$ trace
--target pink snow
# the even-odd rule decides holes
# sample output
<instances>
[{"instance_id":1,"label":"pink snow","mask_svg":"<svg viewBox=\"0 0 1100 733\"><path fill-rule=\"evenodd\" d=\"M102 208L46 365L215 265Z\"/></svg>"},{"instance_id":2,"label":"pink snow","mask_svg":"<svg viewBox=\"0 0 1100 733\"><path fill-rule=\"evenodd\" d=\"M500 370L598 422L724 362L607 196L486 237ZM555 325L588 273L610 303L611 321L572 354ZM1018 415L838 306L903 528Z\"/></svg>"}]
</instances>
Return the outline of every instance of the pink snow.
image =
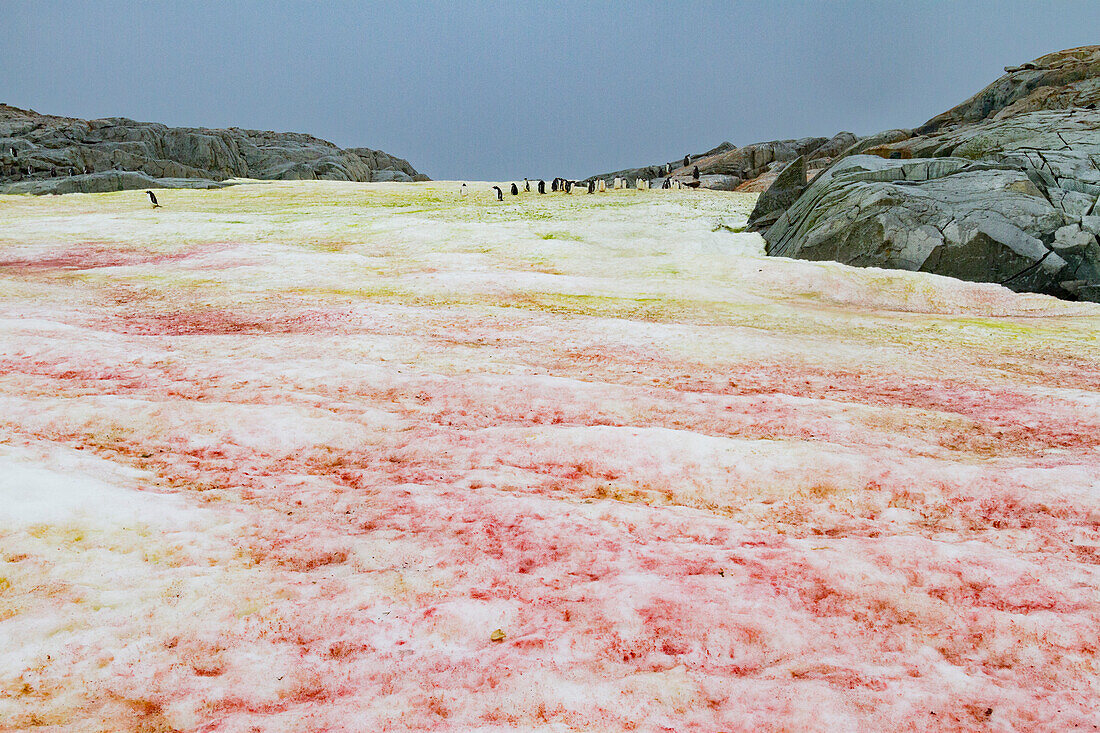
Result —
<instances>
[{"instance_id":1,"label":"pink snow","mask_svg":"<svg viewBox=\"0 0 1100 733\"><path fill-rule=\"evenodd\" d=\"M351 235L341 251L228 244L221 229L147 255L97 229L94 245L67 232L35 245L0 233L0 718L0 731L637 730L641 731L1094 730L1100 713L1100 308L919 275L870 272L721 251L682 260L680 276L613 272L636 256L669 257L657 235L644 252L537 239L522 221L473 277L457 257L453 280L392 274L378 291L352 293L343 256L374 246ZM520 256L546 246L563 278L507 284ZM196 193L173 204L202 211L214 194ZM396 245L385 261L419 272ZM291 255L312 263L307 274L286 263ZM421 272L448 271L442 255ZM418 213L443 228L446 214ZM659 226L663 210L640 209Z\"/></svg>"}]
</instances>

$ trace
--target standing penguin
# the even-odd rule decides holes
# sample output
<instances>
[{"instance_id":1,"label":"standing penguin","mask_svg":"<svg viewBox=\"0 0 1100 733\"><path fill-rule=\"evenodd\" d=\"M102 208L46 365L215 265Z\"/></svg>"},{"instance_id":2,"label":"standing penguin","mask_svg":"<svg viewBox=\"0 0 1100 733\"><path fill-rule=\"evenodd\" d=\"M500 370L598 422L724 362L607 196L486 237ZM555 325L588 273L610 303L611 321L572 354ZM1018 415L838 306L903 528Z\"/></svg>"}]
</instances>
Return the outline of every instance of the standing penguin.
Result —
<instances>
[{"instance_id":1,"label":"standing penguin","mask_svg":"<svg viewBox=\"0 0 1100 733\"><path fill-rule=\"evenodd\" d=\"M558 178L554 178L552 182L551 187L552 192L554 192L558 191L558 183L559 179Z\"/></svg>"},{"instance_id":2,"label":"standing penguin","mask_svg":"<svg viewBox=\"0 0 1100 733\"><path fill-rule=\"evenodd\" d=\"M689 166L690 164L690 156L686 154L683 160L683 167L685 168Z\"/></svg>"},{"instance_id":3,"label":"standing penguin","mask_svg":"<svg viewBox=\"0 0 1100 733\"><path fill-rule=\"evenodd\" d=\"M10 147L11 156L14 158L18 158L18 152L16 148L14 147Z\"/></svg>"},{"instance_id":4,"label":"standing penguin","mask_svg":"<svg viewBox=\"0 0 1100 733\"><path fill-rule=\"evenodd\" d=\"M524 182L524 190L525 192L529 192L531 191L530 184L529 180L525 177Z\"/></svg>"},{"instance_id":5,"label":"standing penguin","mask_svg":"<svg viewBox=\"0 0 1100 733\"><path fill-rule=\"evenodd\" d=\"M545 187L545 180L539 179L537 189L539 194L546 194Z\"/></svg>"},{"instance_id":6,"label":"standing penguin","mask_svg":"<svg viewBox=\"0 0 1100 733\"><path fill-rule=\"evenodd\" d=\"M460 190L460 196L464 198L468 195L467 185L466 183L462 183Z\"/></svg>"},{"instance_id":7,"label":"standing penguin","mask_svg":"<svg viewBox=\"0 0 1100 733\"><path fill-rule=\"evenodd\" d=\"M145 191L148 195L154 209L160 207L156 197L152 190Z\"/></svg>"},{"instance_id":8,"label":"standing penguin","mask_svg":"<svg viewBox=\"0 0 1100 733\"><path fill-rule=\"evenodd\" d=\"M517 186L514 182L513 184L512 182L510 191L512 196L518 195L519 191Z\"/></svg>"},{"instance_id":9,"label":"standing penguin","mask_svg":"<svg viewBox=\"0 0 1100 733\"><path fill-rule=\"evenodd\" d=\"M572 181L566 181L564 185L564 189L567 194L571 193L571 190L573 185Z\"/></svg>"},{"instance_id":10,"label":"standing penguin","mask_svg":"<svg viewBox=\"0 0 1100 733\"><path fill-rule=\"evenodd\" d=\"M590 180L588 184L588 193L591 194L595 192L596 188L596 184L595 180Z\"/></svg>"},{"instance_id":11,"label":"standing penguin","mask_svg":"<svg viewBox=\"0 0 1100 733\"><path fill-rule=\"evenodd\" d=\"M492 188L496 193L498 201L503 201L503 195L502 191L499 186L493 186Z\"/></svg>"},{"instance_id":12,"label":"standing penguin","mask_svg":"<svg viewBox=\"0 0 1100 733\"><path fill-rule=\"evenodd\" d=\"M692 175L693 179L697 181L700 179L700 172L698 166L695 166L693 170Z\"/></svg>"}]
</instances>

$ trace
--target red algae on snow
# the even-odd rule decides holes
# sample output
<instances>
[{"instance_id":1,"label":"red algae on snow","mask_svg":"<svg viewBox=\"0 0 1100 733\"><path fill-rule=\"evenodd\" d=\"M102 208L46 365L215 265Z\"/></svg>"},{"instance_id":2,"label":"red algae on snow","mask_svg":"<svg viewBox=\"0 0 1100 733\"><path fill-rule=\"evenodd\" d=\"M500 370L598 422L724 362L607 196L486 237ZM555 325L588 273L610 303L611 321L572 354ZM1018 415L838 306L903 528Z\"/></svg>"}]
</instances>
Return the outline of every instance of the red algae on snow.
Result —
<instances>
[{"instance_id":1,"label":"red algae on snow","mask_svg":"<svg viewBox=\"0 0 1100 733\"><path fill-rule=\"evenodd\" d=\"M686 192L682 219L675 192L620 192L554 225L577 238L542 239L539 221L470 222L482 203L449 199L429 184L434 212L370 209L396 272L429 263L434 280L394 282L355 268L381 245L365 232L329 249L297 244L294 226L246 254L218 259L227 224L189 232L187 251L213 253L195 260L143 255L131 240L105 241L98 220L73 219L62 234L35 244L33 206L23 230L0 235L0 276L14 287L0 299L0 649L0 731L607 730L1091 730L1100 718L1100 388L1099 309L1054 303L974 285L759 258L755 237L690 229L700 206L729 207L734 199ZM674 307L654 319L593 303L556 308L552 291L534 300L506 283L542 259L553 260L563 294L636 291L660 307L667 287L685 313L694 288L725 299L723 314L758 307L773 282L835 283L846 293L918 283L925 299L992 322L926 334L945 319L832 304L817 313L829 332L814 339L792 327L808 306L776 299L753 315L676 320ZM231 197L256 228L279 233L264 216L292 220L308 184L288 186L190 193L172 208L199 211ZM1008 339L989 309L1027 309L1036 328ZM336 216L355 217L380 194L325 189L325 196L364 196ZM502 297L472 297L467 287L492 277ZM638 225L665 233L672 216L679 238L637 238ZM739 268L745 278L730 284L711 275ZM53 273L117 267L73 280ZM407 242L389 233L416 224Z\"/></svg>"}]
</instances>

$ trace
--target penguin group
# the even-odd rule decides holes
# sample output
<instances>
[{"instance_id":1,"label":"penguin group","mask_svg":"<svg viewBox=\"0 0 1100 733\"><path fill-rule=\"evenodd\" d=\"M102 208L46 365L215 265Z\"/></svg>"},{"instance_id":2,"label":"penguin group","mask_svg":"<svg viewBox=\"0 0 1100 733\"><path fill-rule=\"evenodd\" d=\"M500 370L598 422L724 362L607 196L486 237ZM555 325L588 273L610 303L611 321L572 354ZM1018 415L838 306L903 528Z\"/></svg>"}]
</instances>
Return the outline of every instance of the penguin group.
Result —
<instances>
[{"instance_id":1,"label":"penguin group","mask_svg":"<svg viewBox=\"0 0 1100 733\"><path fill-rule=\"evenodd\" d=\"M583 193L592 194L605 192L609 190L624 190L628 189L647 190L651 188L652 180L638 176L632 180L622 176L611 179L592 178L581 181L559 177L553 178L549 183L543 179L533 180L525 177L521 184L517 182L491 186L490 190L494 192L497 201L503 202L506 187L511 196L518 196L522 194L536 192L541 195L560 192L568 194ZM685 180L672 176L673 164L667 164L657 171L663 175L658 179L661 189L699 188L701 182L700 170L696 164L691 171L691 179ZM469 196L467 183L462 183L459 192L461 197L465 198ZM691 162L690 156L684 156L685 169Z\"/></svg>"}]
</instances>

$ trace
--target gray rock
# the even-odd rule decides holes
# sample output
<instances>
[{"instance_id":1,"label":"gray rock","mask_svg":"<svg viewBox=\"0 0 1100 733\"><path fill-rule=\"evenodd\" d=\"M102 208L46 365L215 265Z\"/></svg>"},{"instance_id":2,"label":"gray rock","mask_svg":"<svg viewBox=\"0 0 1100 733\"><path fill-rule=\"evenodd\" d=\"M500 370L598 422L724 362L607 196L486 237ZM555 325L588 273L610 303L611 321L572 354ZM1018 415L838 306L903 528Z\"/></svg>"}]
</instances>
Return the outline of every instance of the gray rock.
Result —
<instances>
[{"instance_id":1,"label":"gray rock","mask_svg":"<svg viewBox=\"0 0 1100 733\"><path fill-rule=\"evenodd\" d=\"M801 196L807 187L805 157L799 156L782 169L771 186L758 197L756 204L749 218L749 226L755 229L768 227Z\"/></svg>"},{"instance_id":2,"label":"gray rock","mask_svg":"<svg viewBox=\"0 0 1100 733\"><path fill-rule=\"evenodd\" d=\"M1091 267L1100 266L1100 251L1065 249L1066 256L1048 244L1065 217L1037 192L1024 172L956 158L933 162L940 164L931 168L928 161L889 160L873 156L851 156L821 174L765 234L768 254L815 260L836 260L847 264L933 272L965 280L997 282L1015 290L1042 292L1067 297L1062 281L1084 279L1091 285ZM1077 243L1076 233L1067 231L1062 238Z\"/></svg>"},{"instance_id":3,"label":"gray rock","mask_svg":"<svg viewBox=\"0 0 1100 733\"><path fill-rule=\"evenodd\" d=\"M1018 67L1006 67L1006 74L957 106L933 118L916 130L921 134L929 134L946 127L974 123L993 118L1004 118L1039 109L1081 108L1100 103L1100 46L1086 46L1052 53Z\"/></svg>"},{"instance_id":4,"label":"gray rock","mask_svg":"<svg viewBox=\"0 0 1100 733\"><path fill-rule=\"evenodd\" d=\"M840 152L836 157L844 157L861 154L870 149L885 145L910 139L913 135L912 130L902 129L892 129L870 135L862 138Z\"/></svg>"},{"instance_id":5,"label":"gray rock","mask_svg":"<svg viewBox=\"0 0 1100 733\"><path fill-rule=\"evenodd\" d=\"M23 181L0 186L0 193L9 194L36 194L101 193L125 190L159 188L218 188L230 184L203 179L153 178L142 173L126 171L109 171L94 174Z\"/></svg>"},{"instance_id":6,"label":"gray rock","mask_svg":"<svg viewBox=\"0 0 1100 733\"><path fill-rule=\"evenodd\" d=\"M638 168L631 168L598 175L584 179L585 183L591 180L603 180L609 184L613 182L615 178L623 178L633 183L637 178L641 178L652 181L663 176L665 164L657 164Z\"/></svg>"},{"instance_id":7,"label":"gray rock","mask_svg":"<svg viewBox=\"0 0 1100 733\"><path fill-rule=\"evenodd\" d=\"M820 137L809 137L798 139L777 140L751 144L737 148L725 142L702 156L692 156L690 166L684 167L679 163L671 164L671 175L681 177L690 176L693 168L698 165L701 175L721 175L738 177L742 182L758 177L774 166L784 164L800 156L806 156L832 140ZM601 174L591 177L611 182L618 176L632 181L639 177L651 180L664 176L665 163L638 168L634 168Z\"/></svg>"},{"instance_id":8,"label":"gray rock","mask_svg":"<svg viewBox=\"0 0 1100 733\"><path fill-rule=\"evenodd\" d=\"M380 170L372 172L372 180L376 182L413 182L412 176L400 171L392 170Z\"/></svg>"},{"instance_id":9,"label":"gray rock","mask_svg":"<svg viewBox=\"0 0 1100 733\"><path fill-rule=\"evenodd\" d=\"M850 132L842 131L834 136L808 155L808 160L829 159L836 157L842 153L842 152L858 142L859 138Z\"/></svg>"},{"instance_id":10,"label":"gray rock","mask_svg":"<svg viewBox=\"0 0 1100 733\"><path fill-rule=\"evenodd\" d=\"M33 111L0 104L0 185L28 191L59 192L84 185L104 186L136 179L104 176L89 184L46 181L88 174L127 172L143 175L151 179L195 179L217 182L232 178L369 181L377 170L397 171L410 179L418 173L404 160L367 148L344 150L327 141L300 133L280 133L239 129L170 128L162 124L138 122L123 118L88 120L41 115ZM19 157L11 157L9 148L15 147Z\"/></svg>"},{"instance_id":11,"label":"gray rock","mask_svg":"<svg viewBox=\"0 0 1100 733\"><path fill-rule=\"evenodd\" d=\"M1015 289L1093 300L1100 281L1100 216L1100 110L1093 108L1100 99L1100 45L1051 54L1013 71L963 104L918 128L917 134L899 129L863 138L843 152L765 232L768 253L812 259L834 259L845 263L928 271L969 280L998 282ZM773 217L781 200L764 202Z\"/></svg>"},{"instance_id":12,"label":"gray rock","mask_svg":"<svg viewBox=\"0 0 1100 733\"><path fill-rule=\"evenodd\" d=\"M716 174L700 175L701 188L712 190L725 191L734 191L742 183L741 179L735 176ZM654 182L653 187L657 188L663 180Z\"/></svg>"}]
</instances>

